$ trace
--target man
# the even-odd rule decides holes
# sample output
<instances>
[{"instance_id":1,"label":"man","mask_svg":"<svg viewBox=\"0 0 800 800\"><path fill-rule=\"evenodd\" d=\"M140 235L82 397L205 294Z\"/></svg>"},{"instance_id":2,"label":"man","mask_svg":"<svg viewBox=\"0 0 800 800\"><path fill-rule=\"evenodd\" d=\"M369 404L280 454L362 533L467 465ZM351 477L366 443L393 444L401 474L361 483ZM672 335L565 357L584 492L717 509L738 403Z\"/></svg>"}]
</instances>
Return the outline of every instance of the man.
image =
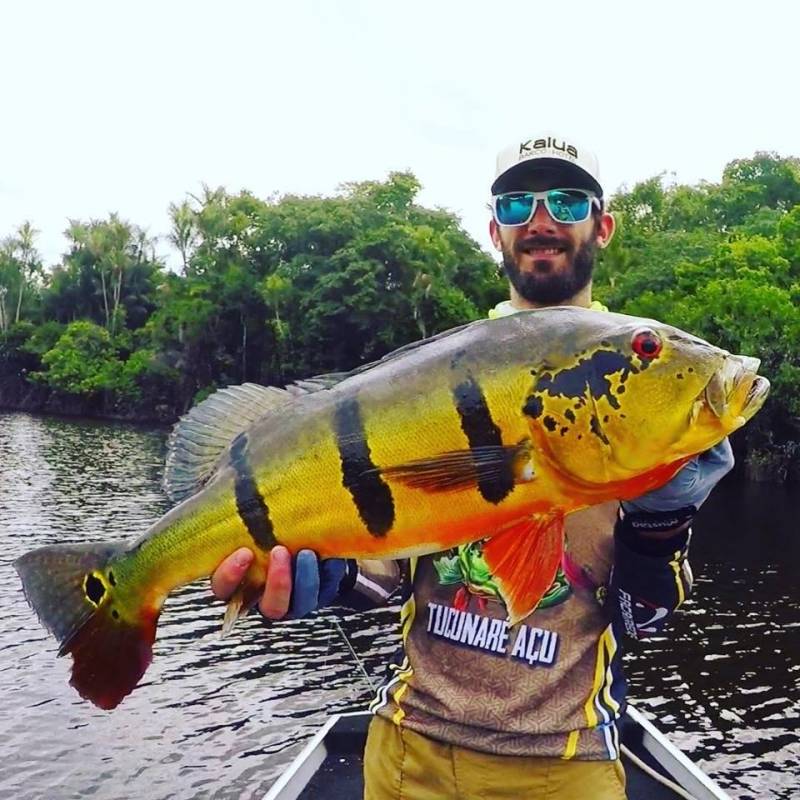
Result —
<instances>
[{"instance_id":1,"label":"man","mask_svg":"<svg viewBox=\"0 0 800 800\"><path fill-rule=\"evenodd\" d=\"M398 564L319 562L311 551L302 551L293 562L286 548L274 548L260 610L267 617L299 616L333 601L354 607L384 601L398 585L403 585L403 649L370 708L375 712L364 757L367 800L470 798L584 798L616 800L625 796L616 722L624 708L625 685L621 670L621 641L626 635L637 639L659 630L691 588L686 554L692 518L715 484L733 465L727 441L685 466L667 485L633 502L606 504L569 516L566 527L566 554L554 582L535 612L513 628L507 626L505 609L483 561L480 542ZM614 217L606 211L596 158L573 140L543 135L512 144L499 154L492 192L491 236L509 281L510 299L489 312L492 317L554 305L573 305L603 309L591 296L595 250L606 247L614 234ZM211 579L215 595L224 599L234 592L253 556L242 549L224 561Z\"/></svg>"}]
</instances>

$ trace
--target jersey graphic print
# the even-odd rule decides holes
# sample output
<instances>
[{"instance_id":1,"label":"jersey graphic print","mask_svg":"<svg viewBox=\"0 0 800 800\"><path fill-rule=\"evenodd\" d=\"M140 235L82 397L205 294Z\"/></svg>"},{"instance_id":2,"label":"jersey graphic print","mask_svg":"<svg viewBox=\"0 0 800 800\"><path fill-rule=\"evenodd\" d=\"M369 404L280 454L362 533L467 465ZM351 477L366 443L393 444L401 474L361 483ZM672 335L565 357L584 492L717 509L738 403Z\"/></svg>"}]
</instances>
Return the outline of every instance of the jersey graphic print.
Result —
<instances>
[{"instance_id":1,"label":"jersey graphic print","mask_svg":"<svg viewBox=\"0 0 800 800\"><path fill-rule=\"evenodd\" d=\"M477 612L485 611L489 603L503 604L502 597L482 555L482 540L452 549L433 561L440 586L458 586L451 606L428 602L427 634L464 646L526 662L530 665L551 666L556 659L559 641L556 632L520 623L512 634L508 620L482 616L470 610L474 598ZM540 602L536 610L561 604L572 594L572 590L560 566L553 583Z\"/></svg>"}]
</instances>

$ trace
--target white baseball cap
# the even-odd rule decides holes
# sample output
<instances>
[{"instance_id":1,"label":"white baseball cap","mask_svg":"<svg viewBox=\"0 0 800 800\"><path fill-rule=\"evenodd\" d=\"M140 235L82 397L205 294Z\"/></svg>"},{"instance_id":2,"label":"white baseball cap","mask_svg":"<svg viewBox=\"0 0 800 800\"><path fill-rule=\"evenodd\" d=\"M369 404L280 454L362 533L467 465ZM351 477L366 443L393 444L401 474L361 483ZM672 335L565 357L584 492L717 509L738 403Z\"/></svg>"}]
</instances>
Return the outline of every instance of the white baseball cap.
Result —
<instances>
[{"instance_id":1,"label":"white baseball cap","mask_svg":"<svg viewBox=\"0 0 800 800\"><path fill-rule=\"evenodd\" d=\"M497 154L495 177L491 187L492 196L503 192L529 188L518 182L525 177L549 171L561 181L561 176L570 185L562 188L585 188L594 191L600 197L604 196L600 181L598 162L596 156L573 139L561 137L552 133L544 133L537 136L517 141L506 147Z\"/></svg>"}]
</instances>

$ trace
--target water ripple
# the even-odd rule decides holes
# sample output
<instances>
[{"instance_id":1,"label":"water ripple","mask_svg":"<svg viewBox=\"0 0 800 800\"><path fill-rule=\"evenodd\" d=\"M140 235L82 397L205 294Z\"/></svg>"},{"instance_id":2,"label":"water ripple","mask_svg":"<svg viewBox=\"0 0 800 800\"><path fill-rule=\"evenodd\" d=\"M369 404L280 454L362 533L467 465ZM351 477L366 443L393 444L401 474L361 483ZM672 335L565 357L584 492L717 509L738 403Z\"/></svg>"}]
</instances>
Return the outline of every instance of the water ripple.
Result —
<instances>
[{"instance_id":1,"label":"water ripple","mask_svg":"<svg viewBox=\"0 0 800 800\"><path fill-rule=\"evenodd\" d=\"M24 800L43 798L237 798L261 796L328 714L366 704L371 689L326 613L305 621L268 623L255 615L244 620L230 637L219 638L223 606L212 598L205 581L184 588L168 599L161 621L153 665L137 690L110 715L87 704L68 686L69 659L56 659L56 643L44 633L25 603L11 562L32 547L61 542L126 539L140 534L168 508L159 487L166 432L141 427L0 413L0 599L3 615L0 691L6 722L0 750L0 796ZM692 562L698 576L695 593L680 612L669 634L645 643L626 656L626 671L639 706L736 798L800 797L800 663L800 600L793 568L800 554L796 520L797 496L775 487L721 488L706 505L694 536ZM397 647L396 609L380 609L340 621L373 683L380 680L387 657Z\"/></svg>"}]
</instances>

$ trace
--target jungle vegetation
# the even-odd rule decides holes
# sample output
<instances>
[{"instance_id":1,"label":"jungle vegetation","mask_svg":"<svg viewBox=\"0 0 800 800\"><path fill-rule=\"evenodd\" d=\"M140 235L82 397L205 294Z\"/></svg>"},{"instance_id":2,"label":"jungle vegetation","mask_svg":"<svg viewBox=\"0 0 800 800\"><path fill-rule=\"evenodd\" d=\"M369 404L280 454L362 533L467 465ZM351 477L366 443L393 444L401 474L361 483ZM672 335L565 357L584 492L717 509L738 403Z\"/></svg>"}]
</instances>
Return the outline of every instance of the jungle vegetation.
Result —
<instances>
[{"instance_id":1,"label":"jungle vegetation","mask_svg":"<svg viewBox=\"0 0 800 800\"><path fill-rule=\"evenodd\" d=\"M496 262L463 229L458 218L445 210L424 208L415 201L421 186L411 173L391 173L386 180L346 184L332 197L286 195L268 198L211 188L170 206L171 230L160 239L112 213L107 219L71 220L65 233L66 249L58 264L45 266L36 248L37 230L27 220L0 242L0 387L12 385L19 397L29 388L52 398L79 398L82 413L170 422L216 388L247 381L278 385L319 373L352 369L408 342L481 317L507 293ZM595 274L595 295L616 311L652 317L677 325L730 350L759 356L774 388L766 408L747 429L748 460L756 472L782 479L800 467L800 159L757 152L753 157L730 162L718 183L679 186L665 173L619 191L610 199L619 230L610 247L600 255ZM179 269L167 269L162 254L169 246L179 255Z\"/></svg>"}]
</instances>

